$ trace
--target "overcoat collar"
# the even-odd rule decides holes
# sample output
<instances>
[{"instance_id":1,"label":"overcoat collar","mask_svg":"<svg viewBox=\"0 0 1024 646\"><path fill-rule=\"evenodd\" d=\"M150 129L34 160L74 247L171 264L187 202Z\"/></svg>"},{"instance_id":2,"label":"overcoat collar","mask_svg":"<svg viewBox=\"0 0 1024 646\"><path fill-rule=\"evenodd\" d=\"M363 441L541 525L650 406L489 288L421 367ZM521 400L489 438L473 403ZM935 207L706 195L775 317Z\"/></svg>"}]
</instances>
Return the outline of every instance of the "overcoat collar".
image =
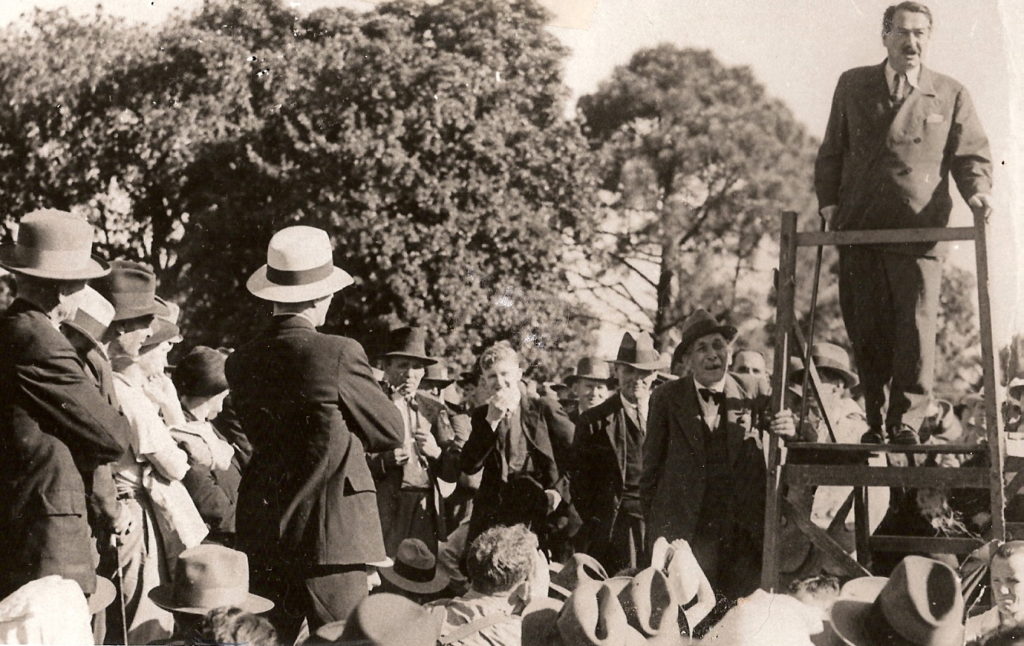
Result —
<instances>
[{"instance_id":1,"label":"overcoat collar","mask_svg":"<svg viewBox=\"0 0 1024 646\"><path fill-rule=\"evenodd\" d=\"M304 328L313 331L317 330L312 322L304 316L296 314L287 314L285 315L274 315L271 327L274 330L302 329Z\"/></svg>"}]
</instances>

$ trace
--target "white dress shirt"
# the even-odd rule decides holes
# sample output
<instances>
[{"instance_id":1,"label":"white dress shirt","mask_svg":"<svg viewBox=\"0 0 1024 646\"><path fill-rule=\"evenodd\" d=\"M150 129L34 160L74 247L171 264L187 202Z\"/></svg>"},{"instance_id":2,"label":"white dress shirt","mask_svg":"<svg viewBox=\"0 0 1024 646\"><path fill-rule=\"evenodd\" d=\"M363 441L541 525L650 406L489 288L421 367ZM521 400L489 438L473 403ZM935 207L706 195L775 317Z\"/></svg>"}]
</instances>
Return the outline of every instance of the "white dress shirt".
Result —
<instances>
[{"instance_id":1,"label":"white dress shirt","mask_svg":"<svg viewBox=\"0 0 1024 646\"><path fill-rule=\"evenodd\" d=\"M713 400L707 402L701 395L700 390L705 389L717 393L722 393L724 397L725 376L717 382L710 385L706 385L700 384L694 377L694 383L703 418L708 427L712 432L718 429L720 418L720 408L717 402Z\"/></svg>"}]
</instances>

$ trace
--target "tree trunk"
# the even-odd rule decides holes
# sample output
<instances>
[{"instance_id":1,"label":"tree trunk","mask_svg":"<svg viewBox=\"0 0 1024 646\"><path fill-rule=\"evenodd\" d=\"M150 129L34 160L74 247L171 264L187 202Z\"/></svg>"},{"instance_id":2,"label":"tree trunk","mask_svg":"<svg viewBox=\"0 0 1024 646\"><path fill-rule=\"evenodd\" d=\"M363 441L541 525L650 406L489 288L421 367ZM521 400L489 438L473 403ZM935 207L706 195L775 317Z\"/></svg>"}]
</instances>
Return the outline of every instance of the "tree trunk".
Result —
<instances>
[{"instance_id":1,"label":"tree trunk","mask_svg":"<svg viewBox=\"0 0 1024 646\"><path fill-rule=\"evenodd\" d=\"M679 248L677 235L666 235L662 243L660 272L657 289L657 307L654 323L654 335L655 347L660 351L667 351L671 340L669 334L673 326L673 320L676 314L679 291L678 260Z\"/></svg>"}]
</instances>

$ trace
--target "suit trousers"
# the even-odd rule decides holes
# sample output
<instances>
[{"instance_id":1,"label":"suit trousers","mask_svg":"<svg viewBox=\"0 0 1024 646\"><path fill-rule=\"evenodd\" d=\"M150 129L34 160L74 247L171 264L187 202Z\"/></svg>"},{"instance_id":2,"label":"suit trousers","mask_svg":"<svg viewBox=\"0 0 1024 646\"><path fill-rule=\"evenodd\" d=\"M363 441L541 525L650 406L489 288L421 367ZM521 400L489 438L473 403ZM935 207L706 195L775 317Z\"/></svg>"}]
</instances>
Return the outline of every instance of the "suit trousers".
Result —
<instances>
[{"instance_id":1,"label":"suit trousers","mask_svg":"<svg viewBox=\"0 0 1024 646\"><path fill-rule=\"evenodd\" d=\"M645 545L645 526L638 504L628 500L619 508L610 536L598 538L590 542L588 553L600 562L611 576L625 570L643 569Z\"/></svg>"},{"instance_id":2,"label":"suit trousers","mask_svg":"<svg viewBox=\"0 0 1024 646\"><path fill-rule=\"evenodd\" d=\"M885 386L889 386L889 404L884 420L886 427L898 426L910 406L909 393L923 395L931 392L934 381L936 327L941 279L941 261L937 258L901 254L863 246L839 247L839 294L842 313L865 394L865 405L868 424L874 428L883 428L882 411L886 402Z\"/></svg>"}]
</instances>

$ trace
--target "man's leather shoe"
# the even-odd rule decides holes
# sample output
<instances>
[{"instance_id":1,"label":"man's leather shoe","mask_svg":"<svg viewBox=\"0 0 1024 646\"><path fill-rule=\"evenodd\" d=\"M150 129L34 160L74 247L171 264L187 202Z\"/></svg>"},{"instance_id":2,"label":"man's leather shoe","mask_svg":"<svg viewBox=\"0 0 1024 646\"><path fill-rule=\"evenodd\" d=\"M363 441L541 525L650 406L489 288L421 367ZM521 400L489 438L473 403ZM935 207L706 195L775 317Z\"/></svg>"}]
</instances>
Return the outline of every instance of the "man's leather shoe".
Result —
<instances>
[{"instance_id":1,"label":"man's leather shoe","mask_svg":"<svg viewBox=\"0 0 1024 646\"><path fill-rule=\"evenodd\" d=\"M888 431L892 444L909 446L916 445L920 443L918 432L906 424L902 424L898 426L890 427Z\"/></svg>"},{"instance_id":2,"label":"man's leather shoe","mask_svg":"<svg viewBox=\"0 0 1024 646\"><path fill-rule=\"evenodd\" d=\"M860 442L864 444L885 444L885 439L880 428L872 427L862 435Z\"/></svg>"}]
</instances>

